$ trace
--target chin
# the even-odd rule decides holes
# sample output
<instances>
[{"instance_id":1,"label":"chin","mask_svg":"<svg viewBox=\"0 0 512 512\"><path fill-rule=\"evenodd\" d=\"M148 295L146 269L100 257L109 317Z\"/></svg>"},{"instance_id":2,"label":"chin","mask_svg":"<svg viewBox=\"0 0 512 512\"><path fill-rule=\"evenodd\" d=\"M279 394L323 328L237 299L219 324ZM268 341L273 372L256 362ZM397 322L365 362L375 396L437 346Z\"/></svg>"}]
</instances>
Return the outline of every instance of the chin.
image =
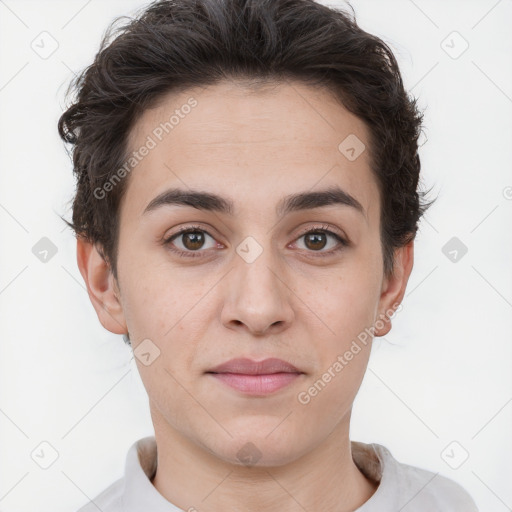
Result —
<instances>
[{"instance_id":1,"label":"chin","mask_svg":"<svg viewBox=\"0 0 512 512\"><path fill-rule=\"evenodd\" d=\"M234 435L228 441L214 447L210 446L209 448L214 455L228 463L243 467L275 467L284 465L290 463L299 458L302 452L299 448L298 442L291 436L287 435L285 440L280 439L279 437L273 438L273 434L268 435L269 430L248 432L242 435Z\"/></svg>"}]
</instances>

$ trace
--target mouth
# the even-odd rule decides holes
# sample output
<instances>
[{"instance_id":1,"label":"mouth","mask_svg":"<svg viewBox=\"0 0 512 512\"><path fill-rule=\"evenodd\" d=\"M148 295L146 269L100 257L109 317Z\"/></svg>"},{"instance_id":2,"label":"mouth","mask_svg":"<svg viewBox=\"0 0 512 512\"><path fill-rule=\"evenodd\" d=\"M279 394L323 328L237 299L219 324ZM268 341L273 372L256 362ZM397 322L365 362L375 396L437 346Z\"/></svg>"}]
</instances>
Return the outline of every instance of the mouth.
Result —
<instances>
[{"instance_id":1,"label":"mouth","mask_svg":"<svg viewBox=\"0 0 512 512\"><path fill-rule=\"evenodd\" d=\"M257 396L261 396L281 390L289 385L305 374L290 363L280 359L275 358L271 358L260 361L255 361L245 358L236 358L221 364L206 372L218 381L242 393Z\"/></svg>"}]
</instances>

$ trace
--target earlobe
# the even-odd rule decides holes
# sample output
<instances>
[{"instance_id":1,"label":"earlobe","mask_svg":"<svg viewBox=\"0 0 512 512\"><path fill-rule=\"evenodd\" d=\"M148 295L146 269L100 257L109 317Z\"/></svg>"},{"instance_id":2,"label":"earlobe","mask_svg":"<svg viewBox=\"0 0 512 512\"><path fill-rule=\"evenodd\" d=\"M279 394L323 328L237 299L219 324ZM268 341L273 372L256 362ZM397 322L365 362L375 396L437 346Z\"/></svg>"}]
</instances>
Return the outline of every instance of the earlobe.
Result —
<instances>
[{"instance_id":1,"label":"earlobe","mask_svg":"<svg viewBox=\"0 0 512 512\"><path fill-rule=\"evenodd\" d=\"M404 297L409 277L413 268L414 256L414 239L406 245L397 249L395 253L394 270L392 275L384 278L379 305L379 314L375 324L375 336L385 336L391 329L392 325L392 321L390 317L397 309L401 303Z\"/></svg>"},{"instance_id":2,"label":"earlobe","mask_svg":"<svg viewBox=\"0 0 512 512\"><path fill-rule=\"evenodd\" d=\"M89 297L101 323L106 329L115 334L125 334L127 329L116 283L109 266L94 244L78 236L77 241L77 261L80 272L86 285Z\"/></svg>"}]
</instances>

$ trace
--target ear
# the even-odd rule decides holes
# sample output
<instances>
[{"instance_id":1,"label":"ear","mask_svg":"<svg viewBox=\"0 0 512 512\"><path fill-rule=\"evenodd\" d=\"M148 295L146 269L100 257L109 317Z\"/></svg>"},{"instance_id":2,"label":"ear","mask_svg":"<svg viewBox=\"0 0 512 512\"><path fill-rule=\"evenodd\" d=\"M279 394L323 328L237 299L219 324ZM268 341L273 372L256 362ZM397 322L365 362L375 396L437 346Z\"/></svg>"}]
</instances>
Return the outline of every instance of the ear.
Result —
<instances>
[{"instance_id":1,"label":"ear","mask_svg":"<svg viewBox=\"0 0 512 512\"><path fill-rule=\"evenodd\" d=\"M116 282L109 266L97 249L96 245L91 243L80 237L77 237L77 261L80 272L86 284L89 297L101 323L106 329L115 334L127 334L127 329L125 319L121 304L119 299L120 295Z\"/></svg>"},{"instance_id":2,"label":"ear","mask_svg":"<svg viewBox=\"0 0 512 512\"><path fill-rule=\"evenodd\" d=\"M395 250L395 258L393 271L392 275L384 278L379 303L379 315L376 324L375 336L385 336L391 329L391 320L390 316L398 307L403 299L409 277L413 267L414 253L414 239L406 245Z\"/></svg>"}]
</instances>

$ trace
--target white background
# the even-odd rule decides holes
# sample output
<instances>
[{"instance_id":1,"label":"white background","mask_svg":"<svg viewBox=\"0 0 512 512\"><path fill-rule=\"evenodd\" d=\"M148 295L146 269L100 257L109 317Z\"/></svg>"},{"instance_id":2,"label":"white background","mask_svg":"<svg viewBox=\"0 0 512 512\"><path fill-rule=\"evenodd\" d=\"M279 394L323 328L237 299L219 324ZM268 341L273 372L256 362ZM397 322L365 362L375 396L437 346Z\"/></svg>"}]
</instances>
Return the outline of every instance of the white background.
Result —
<instances>
[{"instance_id":1,"label":"white background","mask_svg":"<svg viewBox=\"0 0 512 512\"><path fill-rule=\"evenodd\" d=\"M512 228L512 58L512 1L352 0L360 26L386 40L395 52L406 84L426 111L421 157L424 188L435 185L431 195L440 197L421 223L415 247L415 263L405 300L389 335L375 340L369 367L354 408L351 439L384 444L398 460L439 473L459 482L471 493L482 512L512 511L512 341ZM122 475L127 450L134 441L153 432L145 393L129 350L120 337L109 333L100 326L76 265L74 237L58 216L70 217L69 204L74 188L70 161L57 134L57 121L65 107L64 93L71 76L92 62L105 28L115 16L132 13L145 4L139 1L0 1L0 223L3 243L0 255L0 435L0 511L74 511ZM45 30L58 42L58 49L45 60L30 47ZM45 264L35 257L31 248L44 236L56 245L57 253ZM455 236L469 249L456 263L450 260L441 250ZM52 450L43 441L53 446L59 457L48 469L43 469L30 457L33 450L50 458ZM457 469L450 468L463 458L466 450L470 457ZM440 454L454 441L445 459ZM459 56L465 40L470 46Z\"/></svg>"}]
</instances>

